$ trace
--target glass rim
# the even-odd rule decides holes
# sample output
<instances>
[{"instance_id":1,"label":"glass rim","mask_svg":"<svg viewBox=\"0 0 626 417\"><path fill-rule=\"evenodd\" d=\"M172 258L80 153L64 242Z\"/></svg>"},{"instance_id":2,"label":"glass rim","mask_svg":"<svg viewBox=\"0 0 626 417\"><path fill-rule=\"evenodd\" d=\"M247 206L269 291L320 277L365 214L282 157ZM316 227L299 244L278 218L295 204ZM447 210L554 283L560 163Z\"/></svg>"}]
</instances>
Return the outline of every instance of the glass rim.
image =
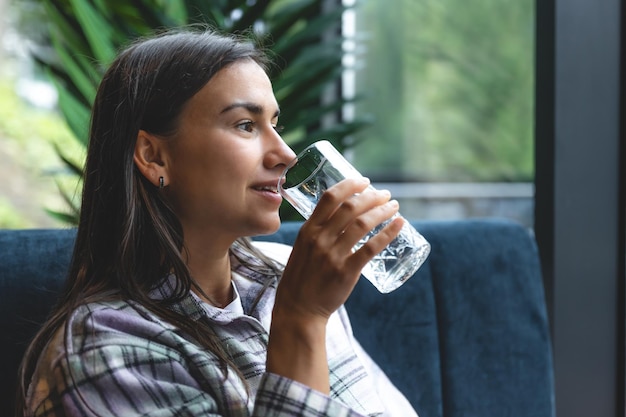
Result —
<instances>
[{"instance_id":1,"label":"glass rim","mask_svg":"<svg viewBox=\"0 0 626 417\"><path fill-rule=\"evenodd\" d=\"M283 171L279 179L278 187L278 191L289 189L300 186L303 183L307 181L319 171L328 158L321 153L321 160L315 164L315 168L303 179L297 181L292 184L287 182L287 174L297 163L303 160L306 156L312 154L309 152L313 149L316 149L320 147L336 150L328 140L320 140L310 144L305 148L293 159L288 164Z\"/></svg>"}]
</instances>

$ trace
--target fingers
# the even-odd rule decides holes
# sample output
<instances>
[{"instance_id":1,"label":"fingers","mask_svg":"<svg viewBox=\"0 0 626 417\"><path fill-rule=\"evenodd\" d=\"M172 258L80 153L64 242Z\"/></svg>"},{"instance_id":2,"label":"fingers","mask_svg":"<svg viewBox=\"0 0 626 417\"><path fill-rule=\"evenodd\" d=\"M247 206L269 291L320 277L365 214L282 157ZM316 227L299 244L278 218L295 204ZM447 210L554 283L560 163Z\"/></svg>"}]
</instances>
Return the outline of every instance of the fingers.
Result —
<instances>
[{"instance_id":1,"label":"fingers","mask_svg":"<svg viewBox=\"0 0 626 417\"><path fill-rule=\"evenodd\" d=\"M327 237L323 239L327 244L336 245L336 249L344 253L348 253L356 243L370 231L397 213L399 204L395 201L389 201L390 193L386 190L375 190L369 186L369 180L363 178L345 180L328 189L323 195L316 209L308 222L310 227L317 229Z\"/></svg>"},{"instance_id":2,"label":"fingers","mask_svg":"<svg viewBox=\"0 0 626 417\"><path fill-rule=\"evenodd\" d=\"M375 235L372 237L349 258L348 262L350 262L352 267L360 270L374 257L378 254L397 237L404 224L404 219L398 216L391 221ZM396 204L396 209L394 213L397 212L397 201Z\"/></svg>"},{"instance_id":3,"label":"fingers","mask_svg":"<svg viewBox=\"0 0 626 417\"><path fill-rule=\"evenodd\" d=\"M376 190L369 188L357 195L353 195L341 203L332 215L332 220L328 222L327 226L329 231L343 234L349 229L358 230L369 227L367 231L379 224L388 217L383 216L378 223L372 224L370 220L378 217L389 209L394 207L390 206L385 207L384 204L389 202L391 196L388 190ZM374 213L368 213L371 209Z\"/></svg>"},{"instance_id":4,"label":"fingers","mask_svg":"<svg viewBox=\"0 0 626 417\"><path fill-rule=\"evenodd\" d=\"M357 180L352 179L343 181L328 189L323 196L312 215L302 226L294 244L290 258L285 268L278 290L275 306L284 306L291 316L295 314L299 317L317 317L326 320L347 298L356 284L364 266L396 237L402 227L404 221L400 216L389 221L398 211L398 203L390 200L390 192L368 189L369 181L365 179ZM357 250L353 249L358 242L374 228L377 233ZM384 226L379 226L387 221Z\"/></svg>"},{"instance_id":5,"label":"fingers","mask_svg":"<svg viewBox=\"0 0 626 417\"><path fill-rule=\"evenodd\" d=\"M338 237L337 242L338 249L350 249L370 231L397 213L399 206L397 201L393 200L389 201L389 192L381 192L377 196L375 192L366 192L363 194L370 194L360 196L359 200L355 199L352 204L344 203L336 212L337 223L342 225L340 229L336 231Z\"/></svg>"},{"instance_id":6,"label":"fingers","mask_svg":"<svg viewBox=\"0 0 626 417\"><path fill-rule=\"evenodd\" d=\"M361 193L371 184L368 178L363 177L354 179L346 179L331 187L324 192L309 220L310 223L319 224L323 224L327 222L335 212L340 205L356 195Z\"/></svg>"}]
</instances>

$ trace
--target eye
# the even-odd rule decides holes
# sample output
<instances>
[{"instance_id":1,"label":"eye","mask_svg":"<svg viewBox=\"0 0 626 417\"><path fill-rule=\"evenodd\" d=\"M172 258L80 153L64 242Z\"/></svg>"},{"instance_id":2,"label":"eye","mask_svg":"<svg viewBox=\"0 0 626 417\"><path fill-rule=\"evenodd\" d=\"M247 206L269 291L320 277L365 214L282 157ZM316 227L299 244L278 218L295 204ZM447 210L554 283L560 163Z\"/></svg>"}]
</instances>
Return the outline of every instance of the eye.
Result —
<instances>
[{"instance_id":1,"label":"eye","mask_svg":"<svg viewBox=\"0 0 626 417\"><path fill-rule=\"evenodd\" d=\"M243 130L247 132L253 132L255 127L255 123L251 121L245 121L241 123L240 123L236 126L238 129Z\"/></svg>"},{"instance_id":2,"label":"eye","mask_svg":"<svg viewBox=\"0 0 626 417\"><path fill-rule=\"evenodd\" d=\"M285 130L285 127L282 125L276 125L278 126L273 126L274 130L278 133L280 134L281 133Z\"/></svg>"}]
</instances>

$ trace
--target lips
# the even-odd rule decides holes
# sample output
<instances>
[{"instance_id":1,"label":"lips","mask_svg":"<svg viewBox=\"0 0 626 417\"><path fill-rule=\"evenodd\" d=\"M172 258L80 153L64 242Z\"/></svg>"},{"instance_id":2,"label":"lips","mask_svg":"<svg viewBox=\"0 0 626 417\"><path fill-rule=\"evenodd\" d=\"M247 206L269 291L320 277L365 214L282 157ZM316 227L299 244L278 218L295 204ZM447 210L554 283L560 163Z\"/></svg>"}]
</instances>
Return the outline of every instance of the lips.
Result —
<instances>
[{"instance_id":1,"label":"lips","mask_svg":"<svg viewBox=\"0 0 626 417\"><path fill-rule=\"evenodd\" d=\"M270 181L265 181L261 183L257 184L252 187L255 190L265 192L269 192L277 194L278 192L277 183L278 185L278 180L272 180Z\"/></svg>"},{"instance_id":2,"label":"lips","mask_svg":"<svg viewBox=\"0 0 626 417\"><path fill-rule=\"evenodd\" d=\"M277 194L278 192L277 188L274 184L274 186L257 186L253 187L255 190L262 191L272 192Z\"/></svg>"}]
</instances>

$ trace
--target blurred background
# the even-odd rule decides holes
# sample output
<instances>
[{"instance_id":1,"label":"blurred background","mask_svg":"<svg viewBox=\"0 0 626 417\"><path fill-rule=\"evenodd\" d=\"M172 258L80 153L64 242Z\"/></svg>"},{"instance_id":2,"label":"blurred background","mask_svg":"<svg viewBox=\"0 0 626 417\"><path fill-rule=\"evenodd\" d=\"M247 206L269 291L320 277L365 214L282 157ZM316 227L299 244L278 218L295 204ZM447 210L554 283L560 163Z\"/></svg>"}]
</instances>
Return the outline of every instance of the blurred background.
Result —
<instances>
[{"instance_id":1,"label":"blurred background","mask_svg":"<svg viewBox=\"0 0 626 417\"><path fill-rule=\"evenodd\" d=\"M28 2L0 0L0 179L0 228L17 228L50 227L61 225L45 209L62 210L66 207L57 185L65 168L54 147L74 148L76 152L81 152L57 107L57 94L53 85L36 65L31 54L34 40L25 35L33 30L40 31L45 30L40 18L32 13L33 5Z\"/></svg>"},{"instance_id":2,"label":"blurred background","mask_svg":"<svg viewBox=\"0 0 626 417\"><path fill-rule=\"evenodd\" d=\"M134 37L162 28L204 21L223 30L235 32L250 27L277 55L280 69L272 76L281 108L295 109L280 118L289 125L284 138L297 150L316 139L330 139L377 187L390 189L406 218L451 219L492 216L510 218L533 227L534 0L394 0L392 8L387 0L326 0L222 1L218 2L139 0L133 2L88 0L0 0L0 228L54 227L74 224L80 192L80 178L89 108L100 75L116 49ZM311 63L326 59L326 67L310 72ZM305 44L306 53L293 52Z\"/></svg>"}]
</instances>

